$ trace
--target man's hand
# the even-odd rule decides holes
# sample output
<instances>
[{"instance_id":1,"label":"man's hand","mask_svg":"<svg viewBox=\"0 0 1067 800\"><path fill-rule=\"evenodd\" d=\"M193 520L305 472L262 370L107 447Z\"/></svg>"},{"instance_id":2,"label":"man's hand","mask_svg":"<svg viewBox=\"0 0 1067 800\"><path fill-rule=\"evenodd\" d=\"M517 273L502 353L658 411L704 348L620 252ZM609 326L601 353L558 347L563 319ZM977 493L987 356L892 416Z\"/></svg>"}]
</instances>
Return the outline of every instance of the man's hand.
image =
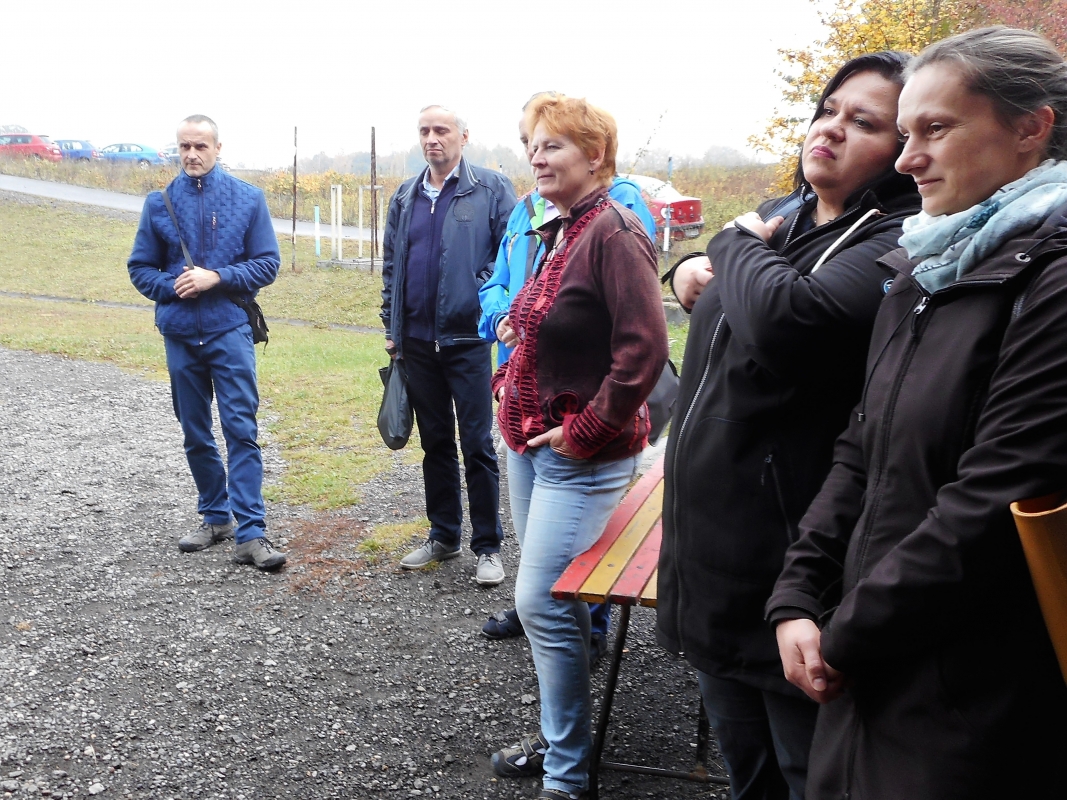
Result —
<instances>
[{"instance_id":1,"label":"man's hand","mask_svg":"<svg viewBox=\"0 0 1067 800\"><path fill-rule=\"evenodd\" d=\"M845 684L844 676L824 661L821 654L821 631L813 621L806 619L795 619L782 622L777 625L776 634L785 676L789 682L795 685L811 698L821 704L829 703L843 693Z\"/></svg>"},{"instance_id":2,"label":"man's hand","mask_svg":"<svg viewBox=\"0 0 1067 800\"><path fill-rule=\"evenodd\" d=\"M704 256L700 257L690 258L679 264L672 278L672 289L682 306L690 311L697 299L713 276L713 269L709 259Z\"/></svg>"},{"instance_id":3,"label":"man's hand","mask_svg":"<svg viewBox=\"0 0 1067 800\"><path fill-rule=\"evenodd\" d=\"M784 217L777 216L765 221L755 212L749 212L738 217L724 225L724 230L731 227L741 227L760 237L765 243L777 231L784 221Z\"/></svg>"},{"instance_id":4,"label":"man's hand","mask_svg":"<svg viewBox=\"0 0 1067 800\"><path fill-rule=\"evenodd\" d=\"M566 442L564 437L563 428L560 426L554 428L527 441L527 446L533 448L548 444L556 453L566 458L573 459L577 459L580 457L572 451Z\"/></svg>"},{"instance_id":5,"label":"man's hand","mask_svg":"<svg viewBox=\"0 0 1067 800\"><path fill-rule=\"evenodd\" d=\"M387 353L390 357L395 359L397 351L395 344L393 340L388 337L385 341L385 348Z\"/></svg>"},{"instance_id":6,"label":"man's hand","mask_svg":"<svg viewBox=\"0 0 1067 800\"><path fill-rule=\"evenodd\" d=\"M519 342L518 336L511 325L509 316L504 316L497 325L496 332L497 338L500 343L509 348L514 348Z\"/></svg>"},{"instance_id":7,"label":"man's hand","mask_svg":"<svg viewBox=\"0 0 1067 800\"><path fill-rule=\"evenodd\" d=\"M198 266L191 267L185 266L183 273L174 281L174 290L180 299L192 299L197 297L202 293L208 291L218 285L221 279L218 273Z\"/></svg>"}]
</instances>

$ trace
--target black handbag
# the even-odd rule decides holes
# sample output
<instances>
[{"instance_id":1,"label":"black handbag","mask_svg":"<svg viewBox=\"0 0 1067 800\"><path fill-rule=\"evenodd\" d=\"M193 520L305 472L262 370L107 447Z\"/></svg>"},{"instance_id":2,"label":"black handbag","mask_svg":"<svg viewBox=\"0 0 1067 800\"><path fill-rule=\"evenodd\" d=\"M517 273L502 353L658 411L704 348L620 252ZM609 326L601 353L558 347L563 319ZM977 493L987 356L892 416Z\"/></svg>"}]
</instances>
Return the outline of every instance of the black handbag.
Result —
<instances>
[{"instance_id":1,"label":"black handbag","mask_svg":"<svg viewBox=\"0 0 1067 800\"><path fill-rule=\"evenodd\" d=\"M649 444L656 444L673 414L679 393L679 379L676 367L669 358L656 384L646 401L649 414Z\"/></svg>"},{"instance_id":2,"label":"black handbag","mask_svg":"<svg viewBox=\"0 0 1067 800\"><path fill-rule=\"evenodd\" d=\"M269 330L262 310L257 301L251 296L237 295L229 293L224 294L236 305L246 312L252 332L252 344L267 343ZM195 263L191 257L180 231L177 218L165 187L161 192L165 205L178 233L180 245L187 264L191 268Z\"/></svg>"},{"instance_id":3,"label":"black handbag","mask_svg":"<svg viewBox=\"0 0 1067 800\"><path fill-rule=\"evenodd\" d=\"M388 366L378 369L384 387L383 398L378 414L377 425L385 445L393 450L402 449L406 444L412 431L414 419L413 411L407 394L405 370L401 362L394 358Z\"/></svg>"}]
</instances>

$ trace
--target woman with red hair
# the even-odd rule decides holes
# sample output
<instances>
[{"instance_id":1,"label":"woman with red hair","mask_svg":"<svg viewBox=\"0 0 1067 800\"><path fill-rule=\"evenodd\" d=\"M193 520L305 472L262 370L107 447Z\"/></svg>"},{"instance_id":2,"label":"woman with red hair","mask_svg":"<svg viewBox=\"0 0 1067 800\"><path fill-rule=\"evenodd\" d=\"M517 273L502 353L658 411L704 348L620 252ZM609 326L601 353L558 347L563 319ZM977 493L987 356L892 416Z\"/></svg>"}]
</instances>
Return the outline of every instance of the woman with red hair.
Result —
<instances>
[{"instance_id":1,"label":"woman with red hair","mask_svg":"<svg viewBox=\"0 0 1067 800\"><path fill-rule=\"evenodd\" d=\"M667 337L653 247L637 215L607 196L615 171L617 136L614 118L583 100L557 95L541 95L526 108L526 122L538 192L558 208L561 216L535 230L548 250L498 330L498 339L516 350L493 378L493 391L500 404L497 421L508 448L507 471L513 521L522 551L516 583L516 608L530 641L541 691L541 732L493 755L494 770L509 777L545 773L540 798L559 800L580 797L587 787L592 718L589 681L590 618L586 602L552 599L550 589L571 561L595 542L632 478L649 429L646 401L667 360Z\"/></svg>"}]
</instances>

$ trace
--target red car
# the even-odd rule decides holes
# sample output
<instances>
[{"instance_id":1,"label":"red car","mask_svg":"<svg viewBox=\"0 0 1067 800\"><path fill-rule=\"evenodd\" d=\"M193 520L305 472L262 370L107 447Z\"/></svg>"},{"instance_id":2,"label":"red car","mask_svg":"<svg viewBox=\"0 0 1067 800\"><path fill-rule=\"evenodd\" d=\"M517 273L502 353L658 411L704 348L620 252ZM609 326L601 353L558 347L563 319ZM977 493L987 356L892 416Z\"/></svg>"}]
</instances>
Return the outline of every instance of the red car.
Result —
<instances>
[{"instance_id":1,"label":"red car","mask_svg":"<svg viewBox=\"0 0 1067 800\"><path fill-rule=\"evenodd\" d=\"M669 212L671 235L672 239L679 240L698 237L703 231L702 201L698 198L681 195L672 185L653 177L637 175L624 176L639 187L648 208L655 220L658 238L662 239L663 232Z\"/></svg>"},{"instance_id":2,"label":"red car","mask_svg":"<svg viewBox=\"0 0 1067 800\"><path fill-rule=\"evenodd\" d=\"M62 150L47 137L24 133L7 133L0 135L0 156L14 156L38 160L42 159L57 162L62 160Z\"/></svg>"}]
</instances>

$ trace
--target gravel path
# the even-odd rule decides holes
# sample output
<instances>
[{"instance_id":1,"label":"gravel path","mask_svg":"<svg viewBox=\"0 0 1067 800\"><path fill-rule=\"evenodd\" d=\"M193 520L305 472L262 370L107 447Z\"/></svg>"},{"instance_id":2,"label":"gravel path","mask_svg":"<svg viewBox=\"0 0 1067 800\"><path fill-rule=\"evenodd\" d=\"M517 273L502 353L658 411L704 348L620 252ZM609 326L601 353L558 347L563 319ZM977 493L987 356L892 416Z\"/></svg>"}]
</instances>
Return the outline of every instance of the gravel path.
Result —
<instances>
[{"instance_id":1,"label":"gravel path","mask_svg":"<svg viewBox=\"0 0 1067 800\"><path fill-rule=\"evenodd\" d=\"M517 547L510 531L503 549L509 581L489 591L475 585L471 553L428 573L407 574L359 560L355 546L365 524L423 514L419 471L394 457L392 472L366 486L364 503L343 513L324 514L274 505L267 510L271 536L289 548L290 566L273 576L233 564L229 547L186 556L175 547L177 538L196 524L195 499L165 383L144 381L111 367L0 349L0 796L175 798L507 798L536 796L538 782L494 779L487 755L537 727L536 677L525 639L488 643L478 632L488 613L512 604ZM688 770L695 747L697 692L693 674L654 645L651 612L639 609L635 614L607 748L614 757ZM604 798L725 797L721 788L607 772L602 783ZM266 439L267 481L285 467ZM597 699L607 669L597 671Z\"/></svg>"}]
</instances>

